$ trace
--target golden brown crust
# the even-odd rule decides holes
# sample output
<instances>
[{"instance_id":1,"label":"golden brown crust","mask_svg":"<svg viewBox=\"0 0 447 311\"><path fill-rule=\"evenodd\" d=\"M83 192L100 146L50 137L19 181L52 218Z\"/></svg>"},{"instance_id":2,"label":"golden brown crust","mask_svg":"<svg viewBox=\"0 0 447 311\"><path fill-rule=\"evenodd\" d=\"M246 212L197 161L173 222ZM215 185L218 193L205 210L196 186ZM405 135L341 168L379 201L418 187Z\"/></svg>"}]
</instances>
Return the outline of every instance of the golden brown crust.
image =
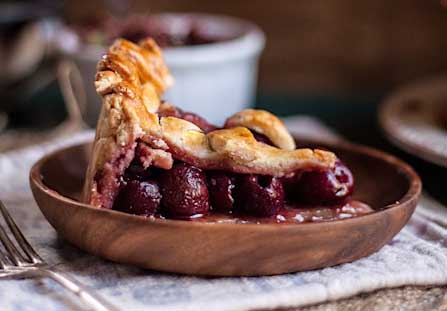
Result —
<instances>
[{"instance_id":1,"label":"golden brown crust","mask_svg":"<svg viewBox=\"0 0 447 311\"><path fill-rule=\"evenodd\" d=\"M279 148L287 150L294 150L296 147L294 140L284 125L282 121L272 114L264 110L245 109L228 118L225 124L225 128L240 127L245 127L255 131L268 137L273 144Z\"/></svg>"},{"instance_id":2,"label":"golden brown crust","mask_svg":"<svg viewBox=\"0 0 447 311\"><path fill-rule=\"evenodd\" d=\"M172 78L163 60L160 50L152 39L148 39L137 45L125 40L117 40L98 64L98 72L96 76L95 86L98 94L103 97L103 104L97 125L95 141L93 146L92 155L87 171L84 189L84 200L91 203L97 203L99 194L98 186L95 177L106 165L120 155L120 148L134 148L133 143L144 134L149 133L155 137L159 136L159 121L156 112L160 104L159 97L172 82Z\"/></svg>"},{"instance_id":3,"label":"golden brown crust","mask_svg":"<svg viewBox=\"0 0 447 311\"><path fill-rule=\"evenodd\" d=\"M125 40L117 40L98 64L98 71L95 84L97 92L103 99L102 110L98 121L96 136L86 178L84 193L85 201L97 206L101 206L101 191L96 177L104 178L104 169L107 168L107 185L112 184L116 189L119 176L130 163L137 141L144 141L150 148L166 150L176 158L205 169L220 169L243 173L263 174L281 176L299 169L320 169L332 167L335 161L335 155L328 151L305 149L295 149L294 141L280 120L266 111L252 110L245 110L229 118L226 123L227 129L213 131L207 134L203 133L201 129L192 123L175 117L163 117L159 119L157 112L160 106L160 97L168 86L172 83L172 79L162 57L161 51L152 39L147 39L137 45ZM257 142L247 127L267 136L278 148ZM120 167L115 171L109 169L113 165Z\"/></svg>"}]
</instances>

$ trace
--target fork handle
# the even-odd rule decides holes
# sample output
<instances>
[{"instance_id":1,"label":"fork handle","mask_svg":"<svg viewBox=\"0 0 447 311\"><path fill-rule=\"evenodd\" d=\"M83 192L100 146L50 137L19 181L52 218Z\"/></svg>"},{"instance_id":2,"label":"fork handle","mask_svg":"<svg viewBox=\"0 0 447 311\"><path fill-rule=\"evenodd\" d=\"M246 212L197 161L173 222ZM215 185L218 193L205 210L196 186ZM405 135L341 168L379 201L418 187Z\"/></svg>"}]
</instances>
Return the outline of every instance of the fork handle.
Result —
<instances>
[{"instance_id":1,"label":"fork handle","mask_svg":"<svg viewBox=\"0 0 447 311\"><path fill-rule=\"evenodd\" d=\"M32 271L32 275L33 274L43 277L47 277L57 282L67 290L79 297L83 302L90 306L90 309L96 311L118 311L118 309L106 301L101 297L93 292L69 275L63 272L43 268Z\"/></svg>"}]
</instances>

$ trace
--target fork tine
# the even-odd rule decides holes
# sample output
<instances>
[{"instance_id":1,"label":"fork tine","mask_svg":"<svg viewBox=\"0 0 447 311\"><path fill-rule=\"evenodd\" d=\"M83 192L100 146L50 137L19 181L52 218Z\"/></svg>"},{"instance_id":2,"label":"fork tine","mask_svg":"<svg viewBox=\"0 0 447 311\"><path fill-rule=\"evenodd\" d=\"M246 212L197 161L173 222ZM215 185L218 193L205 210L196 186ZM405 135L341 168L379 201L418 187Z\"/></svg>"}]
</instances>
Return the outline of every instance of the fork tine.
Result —
<instances>
[{"instance_id":1,"label":"fork tine","mask_svg":"<svg viewBox=\"0 0 447 311\"><path fill-rule=\"evenodd\" d=\"M14 221L11 215L10 215L2 201L0 199L0 211L4 218L7 224L14 236L20 246L25 253L33 263L43 263L43 260L32 247L26 239Z\"/></svg>"},{"instance_id":2,"label":"fork tine","mask_svg":"<svg viewBox=\"0 0 447 311\"><path fill-rule=\"evenodd\" d=\"M8 253L9 257L14 264L18 266L21 266L26 265L26 261L22 254L21 254L8 236L6 232L2 226L0 224L0 240L4 246Z\"/></svg>"},{"instance_id":3,"label":"fork tine","mask_svg":"<svg viewBox=\"0 0 447 311\"><path fill-rule=\"evenodd\" d=\"M7 257L0 248L0 267L1 269L5 269L9 266L8 262L8 258Z\"/></svg>"}]
</instances>

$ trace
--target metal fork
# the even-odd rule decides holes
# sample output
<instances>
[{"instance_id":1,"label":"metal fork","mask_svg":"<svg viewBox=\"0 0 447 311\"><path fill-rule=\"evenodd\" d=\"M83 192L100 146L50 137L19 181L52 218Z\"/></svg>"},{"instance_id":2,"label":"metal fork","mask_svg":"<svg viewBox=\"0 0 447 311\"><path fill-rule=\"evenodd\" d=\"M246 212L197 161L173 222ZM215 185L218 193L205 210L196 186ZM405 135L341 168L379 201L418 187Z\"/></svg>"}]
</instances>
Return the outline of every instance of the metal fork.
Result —
<instances>
[{"instance_id":1,"label":"metal fork","mask_svg":"<svg viewBox=\"0 0 447 311\"><path fill-rule=\"evenodd\" d=\"M0 211L22 252L17 248L15 244L0 223L0 240L6 252L0 248L0 279L5 278L42 277L47 277L55 281L61 285L66 289L80 298L84 303L90 307L90 310L101 311L117 311L119 310L107 302L102 298L64 272L60 271L48 265L36 252L31 246L22 233L7 210L1 199L0 202Z\"/></svg>"}]
</instances>

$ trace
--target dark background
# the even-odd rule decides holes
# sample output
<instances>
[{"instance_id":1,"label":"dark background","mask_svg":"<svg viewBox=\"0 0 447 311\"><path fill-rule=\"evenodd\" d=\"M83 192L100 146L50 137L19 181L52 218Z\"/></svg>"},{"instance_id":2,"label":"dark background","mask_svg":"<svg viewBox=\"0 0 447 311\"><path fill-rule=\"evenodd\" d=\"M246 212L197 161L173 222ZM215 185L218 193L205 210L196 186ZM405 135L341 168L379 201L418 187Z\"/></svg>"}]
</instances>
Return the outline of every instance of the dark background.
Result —
<instances>
[{"instance_id":1,"label":"dark background","mask_svg":"<svg viewBox=\"0 0 447 311\"><path fill-rule=\"evenodd\" d=\"M372 94L381 94L406 81L419 78L424 75L445 71L447 67L447 58L444 53L447 49L447 9L443 8L438 0L376 0L372 1L342 0L333 1L321 0L256 0L229 0L223 1L201 0L137 0L131 1L101 0L82 0L65 2L64 15L71 20L81 20L94 14L104 14L104 4L116 15L126 11L140 13L179 12L204 12L231 15L254 21L266 32L267 44L261 59L260 82L260 90L264 92L327 94L333 95Z\"/></svg>"}]
</instances>

